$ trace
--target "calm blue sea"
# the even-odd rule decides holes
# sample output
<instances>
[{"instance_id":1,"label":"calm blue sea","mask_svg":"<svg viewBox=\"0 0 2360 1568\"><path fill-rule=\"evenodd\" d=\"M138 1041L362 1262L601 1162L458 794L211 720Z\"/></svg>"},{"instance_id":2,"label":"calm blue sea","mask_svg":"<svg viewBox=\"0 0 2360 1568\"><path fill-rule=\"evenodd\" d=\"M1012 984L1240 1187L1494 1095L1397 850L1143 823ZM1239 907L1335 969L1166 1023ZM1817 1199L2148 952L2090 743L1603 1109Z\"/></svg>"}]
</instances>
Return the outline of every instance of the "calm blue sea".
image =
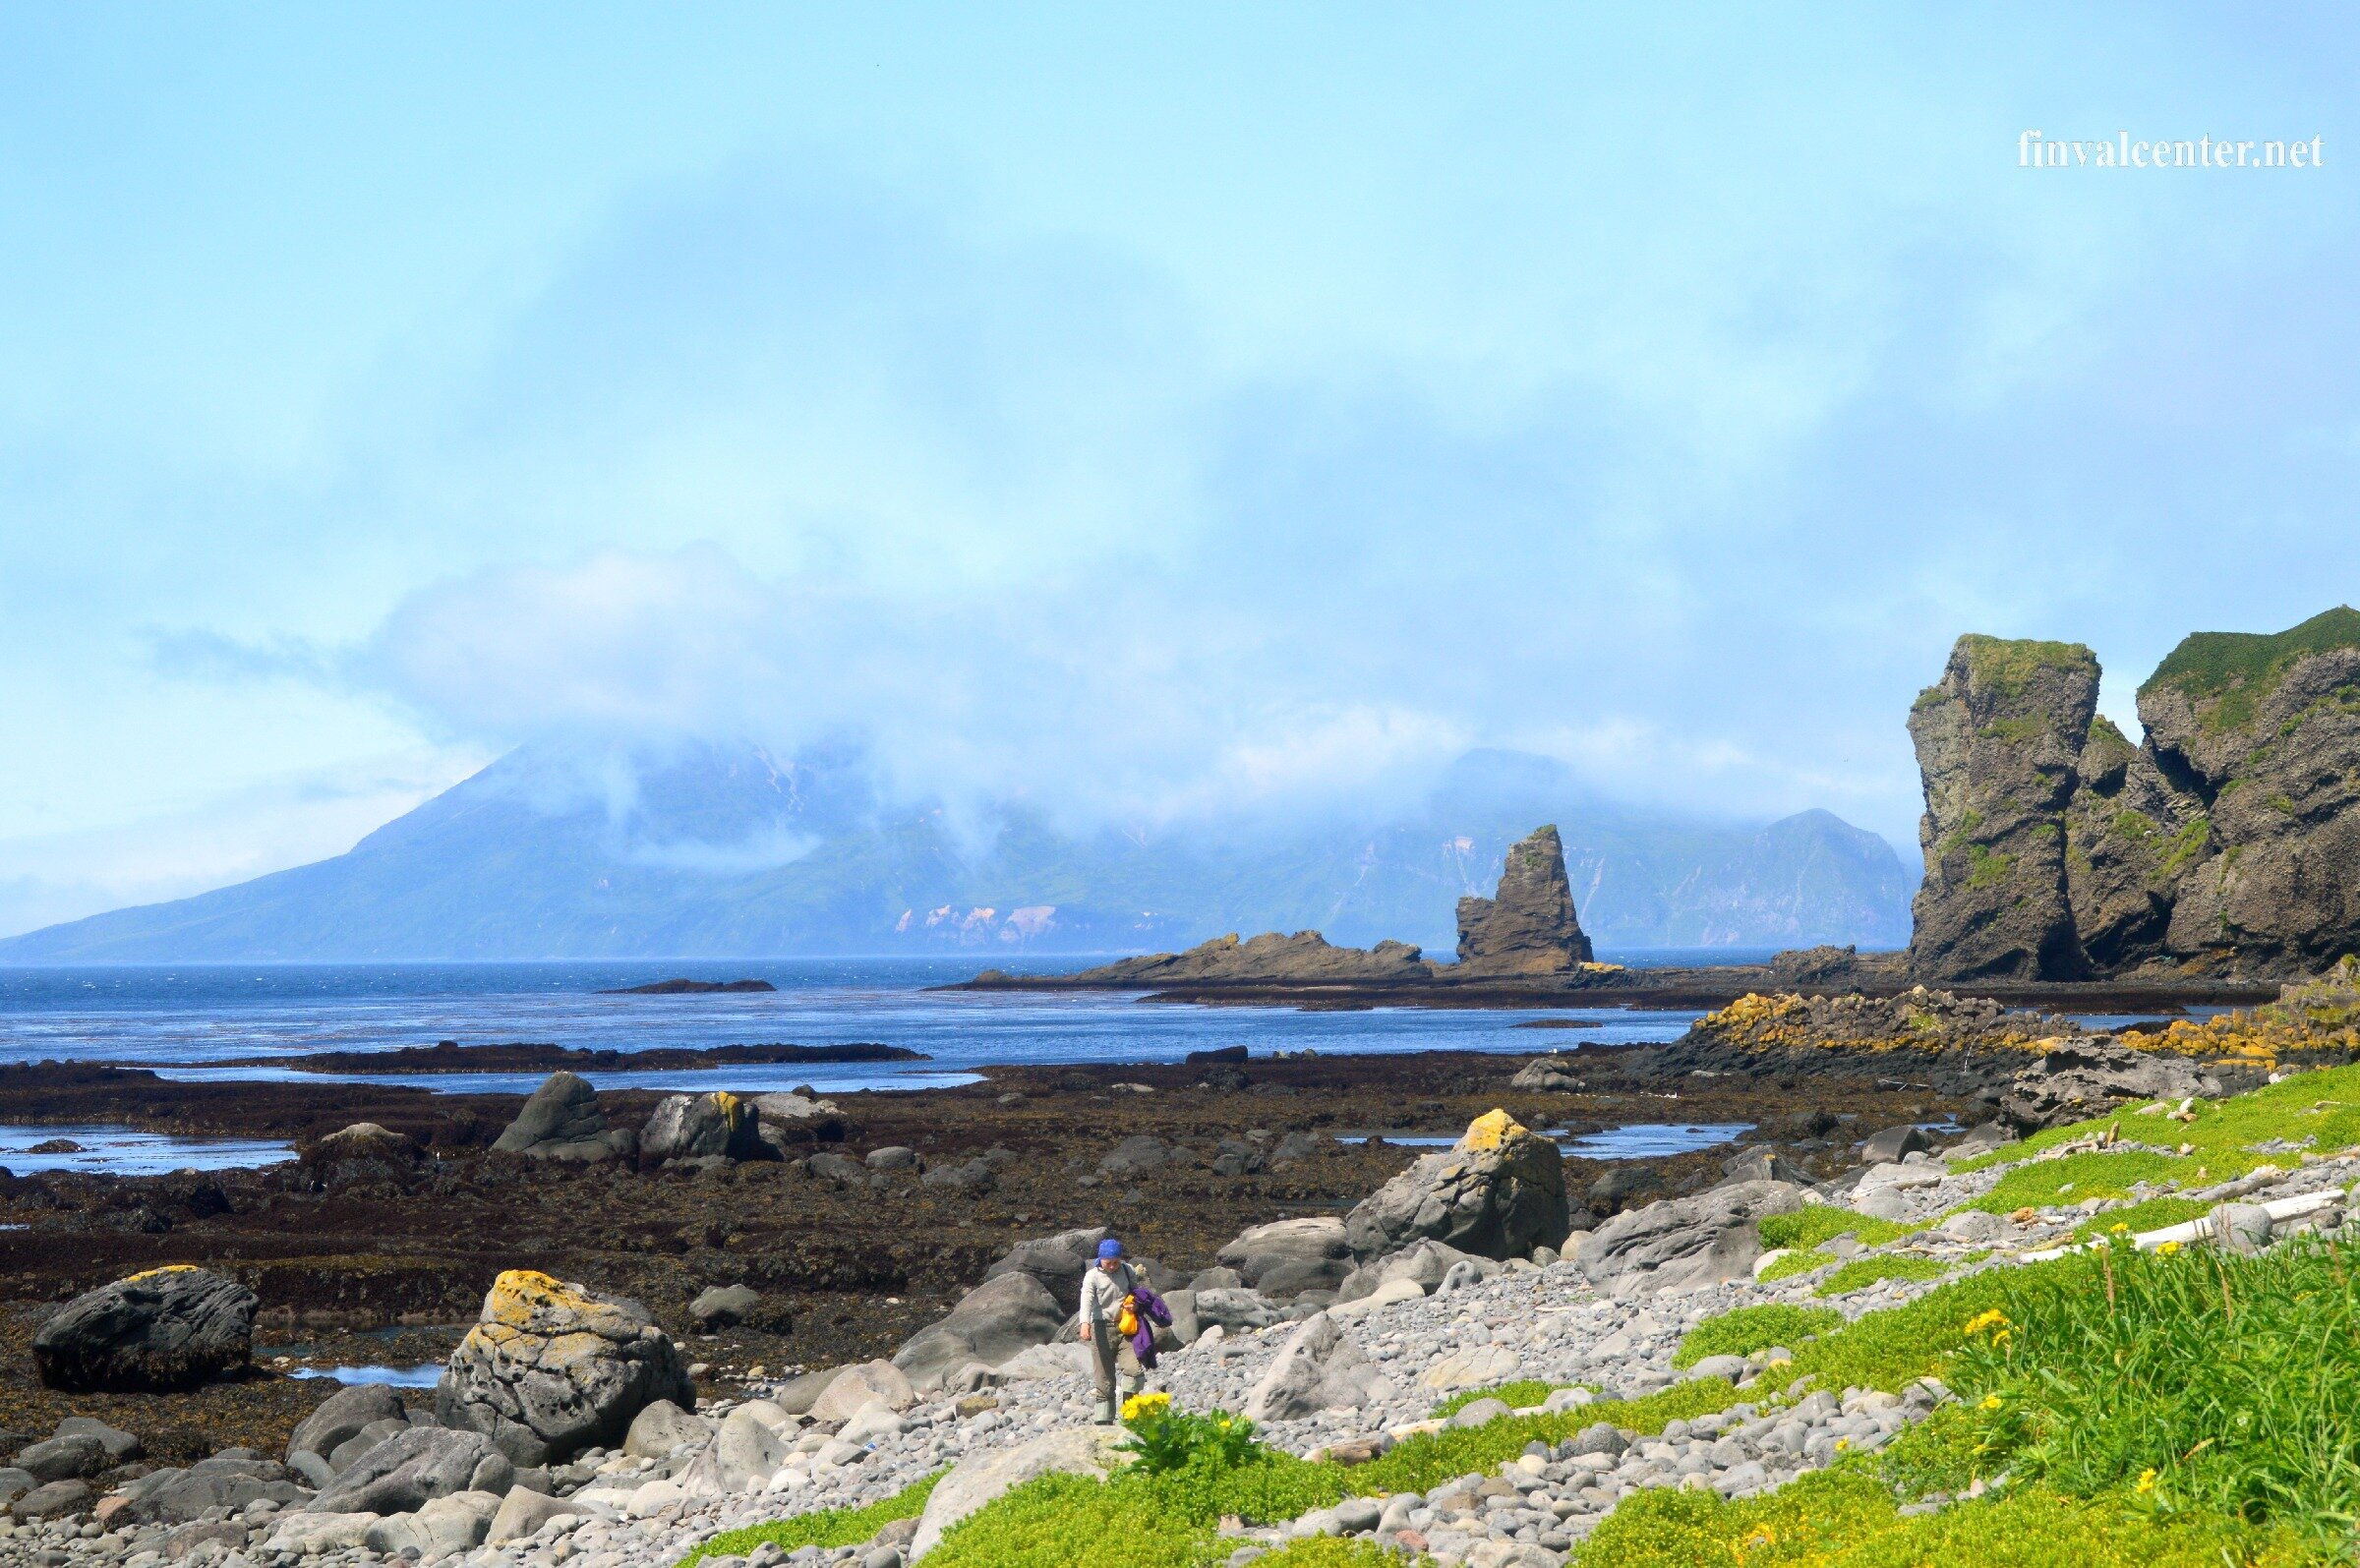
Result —
<instances>
[{"instance_id":1,"label":"calm blue sea","mask_svg":"<svg viewBox=\"0 0 2360 1568\"><path fill-rule=\"evenodd\" d=\"M930 989L974 975L975 958L795 959L344 965L269 964L0 968L0 1063L51 1059L144 1065L176 1076L286 1077L289 1069L215 1067L227 1058L518 1041L620 1050L734 1044L881 1042L925 1053L926 1063L728 1069L729 1085L753 1091L807 1082L827 1092L935 1085L988 1064L1174 1061L1195 1050L1243 1044L1254 1054L1310 1049L1331 1054L1447 1049L1529 1053L1603 1041L1669 1040L1683 1032L1694 1014L1610 1010L1531 1012L1411 1009L1336 1012L1148 1004L1131 995L973 993ZM763 978L779 989L751 995L658 997L600 994L674 976L712 980ZM450 1092L526 1091L539 1075L384 1075ZM601 1087L711 1087L716 1074L683 1072L594 1074ZM1584 1019L1598 1026L1577 1030L1516 1029L1517 1022L1544 1017ZM1033 966L1054 973L1088 962L1064 957Z\"/></svg>"},{"instance_id":2,"label":"calm blue sea","mask_svg":"<svg viewBox=\"0 0 2360 1568\"><path fill-rule=\"evenodd\" d=\"M385 1051L447 1040L470 1044L527 1041L615 1050L740 1044L880 1042L923 1052L926 1062L595 1073L599 1087L762 1091L809 1083L825 1093L916 1088L974 1080L974 1069L993 1064L1172 1062L1197 1049L1243 1045L1256 1056L1286 1050L1338 1054L1450 1049L1519 1054L1678 1037L1694 1014L1606 1010L1509 1012L1415 1009L1331 1012L1145 1004L1134 995L943 992L932 988L971 977L983 964L974 958L937 958L464 963L0 967L0 1063L53 1060L139 1065L181 1079L320 1080L289 1068L221 1063L320 1051ZM0 1162L12 1168L135 1172L202 1165L255 1164L290 1156L285 1146L215 1143L100 1128L13 1128L0 1134ZM385 1074L369 1078L443 1092L530 1092L543 1074ZM761 978L779 989L750 995L659 997L601 994L675 976L711 980ZM1740 1129L1668 1127L1623 1130L1633 1145L1607 1158L1724 1141ZM1531 1018L1582 1019L1594 1028L1534 1030L1514 1026ZM60 1134L83 1146L34 1155L31 1146ZM1067 972L1091 960L1060 958L1032 967Z\"/></svg>"}]
</instances>

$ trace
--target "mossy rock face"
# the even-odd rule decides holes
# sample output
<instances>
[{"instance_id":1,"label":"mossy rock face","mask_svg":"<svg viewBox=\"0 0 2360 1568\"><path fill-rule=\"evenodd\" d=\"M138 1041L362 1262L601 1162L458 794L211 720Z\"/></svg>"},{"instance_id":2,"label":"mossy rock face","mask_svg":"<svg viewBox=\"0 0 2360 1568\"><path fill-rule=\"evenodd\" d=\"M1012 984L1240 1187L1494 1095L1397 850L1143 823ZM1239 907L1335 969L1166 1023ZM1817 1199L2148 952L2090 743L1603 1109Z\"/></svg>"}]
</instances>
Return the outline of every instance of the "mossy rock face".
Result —
<instances>
[{"instance_id":1,"label":"mossy rock face","mask_svg":"<svg viewBox=\"0 0 2360 1568\"><path fill-rule=\"evenodd\" d=\"M2057 979L2078 977L2086 968L2068 903L2064 813L2078 783L2078 764L2093 723L2100 669L2093 653L2083 645L1969 635L1957 642L1940 681L1920 695L1908 721L1924 782L1927 811L1920 827L1927 876L1916 902L1912 967L1931 979Z\"/></svg>"},{"instance_id":2,"label":"mossy rock face","mask_svg":"<svg viewBox=\"0 0 2360 1568\"><path fill-rule=\"evenodd\" d=\"M2192 815L2164 846L2158 873L2174 890L2166 947L2176 957L2203 957L2229 967L2264 973L2316 970L2360 944L2360 612L2339 607L2275 635L2205 633L2184 640L2140 689L2140 710L2156 762L2205 802L2201 820Z\"/></svg>"}]
</instances>

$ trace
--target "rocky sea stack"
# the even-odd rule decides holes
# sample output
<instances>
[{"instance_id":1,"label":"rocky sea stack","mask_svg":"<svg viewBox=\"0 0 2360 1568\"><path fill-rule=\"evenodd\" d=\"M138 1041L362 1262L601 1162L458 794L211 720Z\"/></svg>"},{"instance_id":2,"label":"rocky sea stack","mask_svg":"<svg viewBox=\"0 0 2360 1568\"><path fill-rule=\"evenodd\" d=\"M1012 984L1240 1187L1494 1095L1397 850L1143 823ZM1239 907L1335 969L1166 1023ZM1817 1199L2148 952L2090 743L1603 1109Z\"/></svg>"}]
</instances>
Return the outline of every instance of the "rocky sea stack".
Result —
<instances>
[{"instance_id":1,"label":"rocky sea stack","mask_svg":"<svg viewBox=\"0 0 2360 1568\"><path fill-rule=\"evenodd\" d=\"M2133 972L2283 975L2313 973L2360 945L2360 613L2341 606L2277 635L2200 633L2186 638L2138 690L2145 738L2138 746L2094 710L2100 668L2083 645L1963 636L1938 682L1919 696L1909 721L1923 777L1925 882L1916 900L1911 968L1930 979L2072 980Z\"/></svg>"},{"instance_id":2,"label":"rocky sea stack","mask_svg":"<svg viewBox=\"0 0 2360 1568\"><path fill-rule=\"evenodd\" d=\"M1577 919L1558 829L1544 825L1508 849L1494 898L1464 897L1457 903L1457 963L1442 967L1424 958L1418 946L1384 940L1369 949L1332 947L1320 932L1267 933L1243 941L1233 932L1178 954L1150 954L1070 976L1079 985L1268 984L1306 983L1423 983L1547 977L1570 973L1593 961L1593 950Z\"/></svg>"}]
</instances>

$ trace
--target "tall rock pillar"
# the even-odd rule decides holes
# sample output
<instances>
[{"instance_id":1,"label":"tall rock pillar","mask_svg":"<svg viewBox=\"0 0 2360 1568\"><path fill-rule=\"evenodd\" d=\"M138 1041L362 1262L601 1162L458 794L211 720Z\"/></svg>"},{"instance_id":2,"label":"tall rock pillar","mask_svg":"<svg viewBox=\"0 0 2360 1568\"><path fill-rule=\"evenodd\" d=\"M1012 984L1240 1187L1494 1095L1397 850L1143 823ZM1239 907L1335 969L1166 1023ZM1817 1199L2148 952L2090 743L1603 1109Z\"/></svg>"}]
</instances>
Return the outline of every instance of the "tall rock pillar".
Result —
<instances>
[{"instance_id":1,"label":"tall rock pillar","mask_svg":"<svg viewBox=\"0 0 2360 1568\"><path fill-rule=\"evenodd\" d=\"M1919 830L1926 877L1913 904L1912 971L1935 980L2081 978L2088 967L2076 931L2067 881L2066 810L2074 795L2079 758L2094 715L2100 668L2091 649L2079 644L1970 636L1959 638L1940 680L1919 694L1908 723L1921 772L1926 807Z\"/></svg>"},{"instance_id":2,"label":"tall rock pillar","mask_svg":"<svg viewBox=\"0 0 2360 1568\"><path fill-rule=\"evenodd\" d=\"M1469 977L1561 974L1594 958L1592 946L1578 925L1558 830L1544 825L1509 849L1494 899L1467 897L1458 900L1457 973Z\"/></svg>"}]
</instances>

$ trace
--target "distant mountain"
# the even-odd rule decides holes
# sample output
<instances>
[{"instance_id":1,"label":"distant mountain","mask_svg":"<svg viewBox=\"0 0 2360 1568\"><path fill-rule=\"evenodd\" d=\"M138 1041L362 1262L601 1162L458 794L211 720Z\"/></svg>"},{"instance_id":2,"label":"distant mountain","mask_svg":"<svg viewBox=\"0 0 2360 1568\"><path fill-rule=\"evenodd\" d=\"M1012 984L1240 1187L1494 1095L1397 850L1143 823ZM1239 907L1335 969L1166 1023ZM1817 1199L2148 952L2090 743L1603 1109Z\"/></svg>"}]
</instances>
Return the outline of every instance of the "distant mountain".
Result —
<instances>
[{"instance_id":1,"label":"distant mountain","mask_svg":"<svg viewBox=\"0 0 2360 1568\"><path fill-rule=\"evenodd\" d=\"M1888 842L1819 810L1753 827L1686 822L1599 801L1550 760L1498 750L1468 753L1417 811L1382 825L1066 834L1022 807L1004 807L980 825L887 800L858 752L817 750L787 762L753 746L529 746L368 836L346 854L177 901L119 910L0 941L0 961L372 960L920 953L955 948L1081 953L1179 947L1227 931L1315 928L1352 945L1393 936L1449 956L1456 898L1492 889L1507 846L1542 822L1559 824L1582 924L1602 948L1907 943L1910 880Z\"/></svg>"}]
</instances>

